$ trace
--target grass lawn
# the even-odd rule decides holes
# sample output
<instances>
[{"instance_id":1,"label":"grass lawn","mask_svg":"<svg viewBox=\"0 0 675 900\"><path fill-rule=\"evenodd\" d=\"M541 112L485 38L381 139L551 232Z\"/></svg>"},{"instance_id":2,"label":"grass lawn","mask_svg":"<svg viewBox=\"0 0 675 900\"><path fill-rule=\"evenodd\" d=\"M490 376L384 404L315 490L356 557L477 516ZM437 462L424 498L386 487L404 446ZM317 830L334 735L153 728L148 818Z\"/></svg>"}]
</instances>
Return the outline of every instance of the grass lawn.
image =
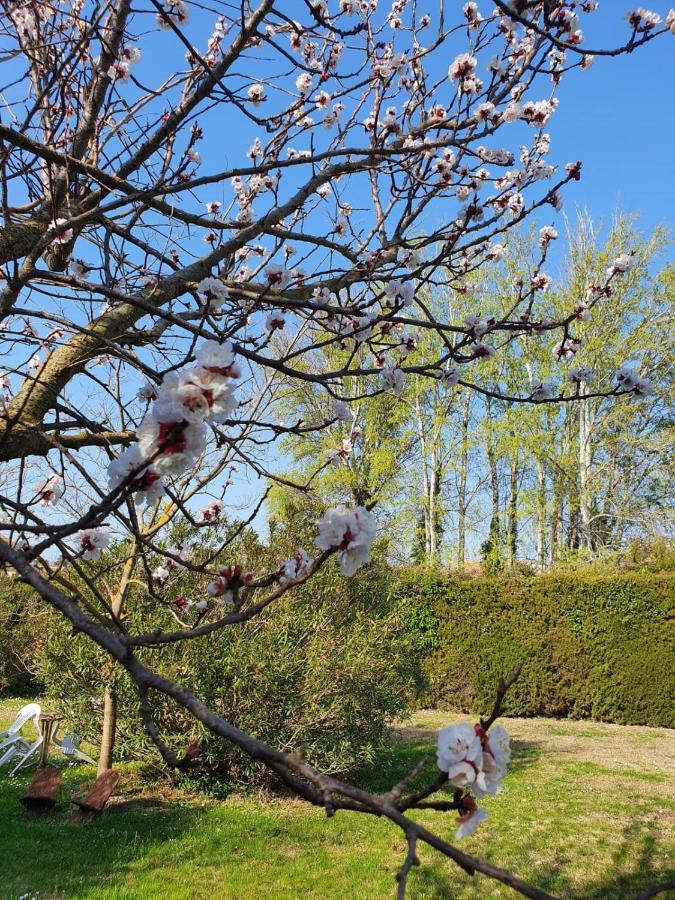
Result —
<instances>
[{"instance_id":1,"label":"grass lawn","mask_svg":"<svg viewBox=\"0 0 675 900\"><path fill-rule=\"evenodd\" d=\"M0 897L6 900L20 898L105 898L109 900L189 900L319 898L350 900L393 897L395 873L404 856L404 840L387 822L342 812L329 821L320 812L293 800L233 796L221 802L188 797L158 782L153 790L142 784L137 766L122 766L121 789L105 814L92 824L73 824L68 799L77 787L94 779L94 771L85 765L65 768L60 805L51 817L27 820L18 801L32 772L11 779L0 769ZM462 844L467 852L483 856L562 898L635 898L644 886L673 878L675 801L671 767L675 750L675 733L662 729L552 720L504 719L515 743L514 761L500 796L485 800L491 820ZM396 740L372 767L359 773L361 783L375 790L385 789L434 743L434 730L458 717L435 711L421 711L397 731ZM506 888L477 875L473 880L422 845L422 865L411 875L409 897L461 900L516 896ZM453 814L424 813L420 818L449 838L454 832ZM8 724L22 700L0 699L0 728Z\"/></svg>"}]
</instances>

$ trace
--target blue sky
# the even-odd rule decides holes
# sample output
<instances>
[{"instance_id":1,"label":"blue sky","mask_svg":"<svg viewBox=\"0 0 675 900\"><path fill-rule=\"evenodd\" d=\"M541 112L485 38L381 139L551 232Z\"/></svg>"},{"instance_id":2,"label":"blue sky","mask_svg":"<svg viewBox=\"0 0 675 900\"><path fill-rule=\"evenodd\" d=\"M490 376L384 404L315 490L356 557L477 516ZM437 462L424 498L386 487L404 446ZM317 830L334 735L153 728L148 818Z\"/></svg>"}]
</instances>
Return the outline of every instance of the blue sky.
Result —
<instances>
[{"instance_id":1,"label":"blue sky","mask_svg":"<svg viewBox=\"0 0 675 900\"><path fill-rule=\"evenodd\" d=\"M568 215L577 206L587 208L594 218L607 220L615 209L640 214L640 227L648 232L659 224L672 224L675 205L675 121L672 86L675 82L675 37L664 36L630 55L614 58L597 58L590 72L572 72L559 88L560 106L546 128L552 135L552 157L562 161L579 158L583 161L582 180L568 189L565 198ZM618 46L625 41L628 29L623 17L621 2L605 0L597 13L585 17L584 28L588 43L594 46ZM667 8L655 9L665 16Z\"/></svg>"}]
</instances>

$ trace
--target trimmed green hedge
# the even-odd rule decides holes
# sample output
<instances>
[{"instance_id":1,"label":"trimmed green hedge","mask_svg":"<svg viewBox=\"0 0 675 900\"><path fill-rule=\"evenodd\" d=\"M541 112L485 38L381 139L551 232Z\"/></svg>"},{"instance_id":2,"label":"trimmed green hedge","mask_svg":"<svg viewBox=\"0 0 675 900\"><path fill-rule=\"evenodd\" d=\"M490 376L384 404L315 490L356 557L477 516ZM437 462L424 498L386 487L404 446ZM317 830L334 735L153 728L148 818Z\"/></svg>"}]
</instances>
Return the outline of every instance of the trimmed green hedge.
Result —
<instances>
[{"instance_id":1,"label":"trimmed green hedge","mask_svg":"<svg viewBox=\"0 0 675 900\"><path fill-rule=\"evenodd\" d=\"M498 677L522 662L522 677L509 694L508 711L515 715L589 718L626 724L642 724L675 727L675 574L636 573L603 577L581 575L462 579L417 570L405 576L400 587L411 605L427 612L425 634L428 650L424 665L428 685L425 700L429 705L445 705L469 711L489 708ZM425 620L418 611L416 619Z\"/></svg>"}]
</instances>

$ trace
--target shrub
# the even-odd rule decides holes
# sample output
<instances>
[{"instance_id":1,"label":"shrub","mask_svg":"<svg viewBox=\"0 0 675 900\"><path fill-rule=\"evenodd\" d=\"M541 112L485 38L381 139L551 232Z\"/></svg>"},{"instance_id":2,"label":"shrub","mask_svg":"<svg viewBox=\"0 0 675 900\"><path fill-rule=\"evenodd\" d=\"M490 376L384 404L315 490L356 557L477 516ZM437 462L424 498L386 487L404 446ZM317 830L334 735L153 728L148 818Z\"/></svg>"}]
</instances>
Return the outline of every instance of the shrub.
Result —
<instances>
[{"instance_id":1,"label":"shrub","mask_svg":"<svg viewBox=\"0 0 675 900\"><path fill-rule=\"evenodd\" d=\"M303 749L310 761L327 771L343 772L370 759L388 738L387 722L407 712L415 695L416 667L412 636L407 636L391 603L391 572L385 565L373 565L351 580L341 579L332 563L309 586L293 591L250 623L230 627L212 636L143 652L155 671L178 679L230 722L281 749ZM137 699L128 678L83 636L71 637L68 628L53 617L37 666L51 704L63 711L69 726L96 742L100 735L103 694L107 681L114 681L118 704L118 754L157 760L156 750L149 744L137 715ZM200 743L200 765L226 780L255 778L257 766L220 739L195 725L191 718L157 695L153 697L163 738L180 754L191 741ZM149 630L160 624L161 608L132 595L125 622L134 632ZM184 572L178 592L190 596L190 573Z\"/></svg>"},{"instance_id":2,"label":"shrub","mask_svg":"<svg viewBox=\"0 0 675 900\"><path fill-rule=\"evenodd\" d=\"M44 649L44 638L43 623L48 613L29 587L16 579L5 577L0 582L0 690L19 694L41 689L36 676L36 660Z\"/></svg>"},{"instance_id":3,"label":"shrub","mask_svg":"<svg viewBox=\"0 0 675 900\"><path fill-rule=\"evenodd\" d=\"M675 726L675 676L672 623L675 577L672 573L635 573L605 577L583 575L468 579L448 578L421 570L406 575L399 588L409 601L422 606L435 617L437 645L427 657L423 668L429 683L425 702L469 710L484 709L491 703L497 678L522 662L523 674L508 696L511 714L586 717L621 723Z\"/></svg>"}]
</instances>

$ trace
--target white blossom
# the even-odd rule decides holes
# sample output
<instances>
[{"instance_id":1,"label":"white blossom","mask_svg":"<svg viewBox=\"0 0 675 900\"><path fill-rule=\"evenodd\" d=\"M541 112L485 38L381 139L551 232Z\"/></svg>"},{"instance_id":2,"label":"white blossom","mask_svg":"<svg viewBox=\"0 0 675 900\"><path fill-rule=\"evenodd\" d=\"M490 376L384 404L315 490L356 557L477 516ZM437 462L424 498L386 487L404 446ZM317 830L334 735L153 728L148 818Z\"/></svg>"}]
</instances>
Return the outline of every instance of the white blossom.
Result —
<instances>
[{"instance_id":1,"label":"white blossom","mask_svg":"<svg viewBox=\"0 0 675 900\"><path fill-rule=\"evenodd\" d=\"M102 550L109 545L110 539L108 535L98 530L91 529L81 532L78 538L81 555L84 560L95 561L99 559Z\"/></svg>"},{"instance_id":2,"label":"white blossom","mask_svg":"<svg viewBox=\"0 0 675 900\"><path fill-rule=\"evenodd\" d=\"M448 77L452 80L459 81L471 76L474 72L477 64L476 58L471 53L462 53L456 57L450 66L448 72Z\"/></svg>"},{"instance_id":3,"label":"white blossom","mask_svg":"<svg viewBox=\"0 0 675 900\"><path fill-rule=\"evenodd\" d=\"M531 395L531 399L538 402L549 400L555 395L555 387L553 383L549 382L540 382L535 385Z\"/></svg>"},{"instance_id":4,"label":"white blossom","mask_svg":"<svg viewBox=\"0 0 675 900\"><path fill-rule=\"evenodd\" d=\"M109 463L108 468L109 488L113 490L129 477L133 471L137 473L133 483L136 501L140 503L152 504L161 497L164 492L164 484L160 473L152 466L147 465L138 446L134 444Z\"/></svg>"},{"instance_id":5,"label":"white blossom","mask_svg":"<svg viewBox=\"0 0 675 900\"><path fill-rule=\"evenodd\" d=\"M460 840L473 834L481 823L487 820L488 814L486 810L482 808L477 807L459 817L459 824L455 833L455 840Z\"/></svg>"},{"instance_id":6,"label":"white blossom","mask_svg":"<svg viewBox=\"0 0 675 900\"><path fill-rule=\"evenodd\" d=\"M493 327L495 323L494 317L490 317L485 319L478 315L466 317L465 324L468 331L473 337L477 338L481 337L487 333L489 329Z\"/></svg>"},{"instance_id":7,"label":"white blossom","mask_svg":"<svg viewBox=\"0 0 675 900\"><path fill-rule=\"evenodd\" d=\"M38 488L36 494L36 499L42 506L54 506L63 495L65 488L62 479L55 474L48 477Z\"/></svg>"},{"instance_id":8,"label":"white blossom","mask_svg":"<svg viewBox=\"0 0 675 900\"><path fill-rule=\"evenodd\" d=\"M473 726L466 723L447 726L439 732L437 742L437 763L440 770L448 774L448 780L456 787L461 789L470 788L476 796L480 797L487 793L496 794L501 788L501 784L511 757L510 740L508 733L500 725L493 725L487 732L479 725ZM473 808L476 804L468 803L469 809Z\"/></svg>"},{"instance_id":9,"label":"white blossom","mask_svg":"<svg viewBox=\"0 0 675 900\"><path fill-rule=\"evenodd\" d=\"M558 232L551 226L545 226L540 229L539 236L539 244L542 249L546 248L549 242L558 238Z\"/></svg>"},{"instance_id":10,"label":"white blossom","mask_svg":"<svg viewBox=\"0 0 675 900\"><path fill-rule=\"evenodd\" d=\"M398 365L391 367L383 367L380 373L387 390L391 390L396 396L401 396L403 390L405 379L405 373Z\"/></svg>"},{"instance_id":11,"label":"white blossom","mask_svg":"<svg viewBox=\"0 0 675 900\"><path fill-rule=\"evenodd\" d=\"M365 563L370 559L371 548L376 532L376 523L372 514L360 505L349 511L343 506L337 508L329 509L317 524L319 533L315 543L321 550L337 550L342 574L350 577Z\"/></svg>"},{"instance_id":12,"label":"white blossom","mask_svg":"<svg viewBox=\"0 0 675 900\"><path fill-rule=\"evenodd\" d=\"M138 447L143 458L152 462L153 468L161 475L178 475L194 463L205 447L205 435L203 423L199 421L189 421L185 417L191 403L201 403L195 391L181 403L174 403L167 401L155 404L151 410L144 418L137 430ZM199 406L200 412L204 406Z\"/></svg>"},{"instance_id":13,"label":"white blossom","mask_svg":"<svg viewBox=\"0 0 675 900\"><path fill-rule=\"evenodd\" d=\"M578 367L569 371L568 377L571 382L577 384L581 384L582 382L591 383L594 377L593 369L587 366L582 367Z\"/></svg>"},{"instance_id":14,"label":"white blossom","mask_svg":"<svg viewBox=\"0 0 675 900\"><path fill-rule=\"evenodd\" d=\"M447 773L449 780L455 787L462 788L473 785L483 765L483 751L480 738L473 725L463 723L447 726L439 731L437 741L437 763L440 770Z\"/></svg>"},{"instance_id":15,"label":"white blossom","mask_svg":"<svg viewBox=\"0 0 675 900\"><path fill-rule=\"evenodd\" d=\"M402 282L400 279L394 279L387 284L385 288L385 294L388 300L392 303L403 308L414 298L414 287L411 281Z\"/></svg>"},{"instance_id":16,"label":"white blossom","mask_svg":"<svg viewBox=\"0 0 675 900\"><path fill-rule=\"evenodd\" d=\"M201 509L199 516L199 521L211 523L219 519L224 507L223 503L218 500L214 500Z\"/></svg>"},{"instance_id":17,"label":"white blossom","mask_svg":"<svg viewBox=\"0 0 675 900\"><path fill-rule=\"evenodd\" d=\"M128 63L123 60L118 60L109 67L107 74L110 79L114 82L125 83L129 81L130 75L130 68Z\"/></svg>"},{"instance_id":18,"label":"white blossom","mask_svg":"<svg viewBox=\"0 0 675 900\"><path fill-rule=\"evenodd\" d=\"M58 218L53 221L51 227L59 230L59 233L52 238L53 242L56 243L65 244L70 242L73 236L73 231L69 228L62 227L67 224L67 220L63 218Z\"/></svg>"},{"instance_id":19,"label":"white blossom","mask_svg":"<svg viewBox=\"0 0 675 900\"><path fill-rule=\"evenodd\" d=\"M442 372L441 379L443 383L446 387L455 387L459 382L459 373L456 368L448 365Z\"/></svg>"},{"instance_id":20,"label":"white blossom","mask_svg":"<svg viewBox=\"0 0 675 900\"><path fill-rule=\"evenodd\" d=\"M212 277L206 277L199 282L196 289L199 297L206 306L213 312L219 312L223 304L229 299L229 292L227 287L220 279Z\"/></svg>"},{"instance_id":21,"label":"white blossom","mask_svg":"<svg viewBox=\"0 0 675 900\"><path fill-rule=\"evenodd\" d=\"M79 259L72 259L69 266L71 274L78 279L83 279L91 272L92 268Z\"/></svg>"},{"instance_id":22,"label":"white blossom","mask_svg":"<svg viewBox=\"0 0 675 900\"><path fill-rule=\"evenodd\" d=\"M153 383L149 381L145 381L138 390L137 394L138 400L149 401L156 399L157 395L157 386Z\"/></svg>"},{"instance_id":23,"label":"white blossom","mask_svg":"<svg viewBox=\"0 0 675 900\"><path fill-rule=\"evenodd\" d=\"M566 360L572 359L578 351L582 343L581 339L569 338L565 338L554 347L552 352L555 358L559 360L563 359Z\"/></svg>"},{"instance_id":24,"label":"white blossom","mask_svg":"<svg viewBox=\"0 0 675 900\"><path fill-rule=\"evenodd\" d=\"M163 583L170 577L170 573L168 569L161 565L159 565L153 570L152 575L152 579L157 581Z\"/></svg>"},{"instance_id":25,"label":"white blossom","mask_svg":"<svg viewBox=\"0 0 675 900\"><path fill-rule=\"evenodd\" d=\"M262 104L266 98L266 94L264 86L261 84L252 84L248 89L247 93L248 99L254 107L256 107Z\"/></svg>"},{"instance_id":26,"label":"white blossom","mask_svg":"<svg viewBox=\"0 0 675 900\"><path fill-rule=\"evenodd\" d=\"M305 576L313 561L304 549L300 549L292 558L283 562L278 571L277 577L280 587L285 587L292 581L294 581Z\"/></svg>"},{"instance_id":27,"label":"white blossom","mask_svg":"<svg viewBox=\"0 0 675 900\"><path fill-rule=\"evenodd\" d=\"M618 256L607 270L607 275L611 277L613 275L619 273L625 273L631 267L632 261L632 257L628 254L625 253Z\"/></svg>"},{"instance_id":28,"label":"white blossom","mask_svg":"<svg viewBox=\"0 0 675 900\"><path fill-rule=\"evenodd\" d=\"M270 264L265 270L264 275L270 287L279 290L285 289L290 283L291 279L289 270L285 266L278 264Z\"/></svg>"},{"instance_id":29,"label":"white blossom","mask_svg":"<svg viewBox=\"0 0 675 900\"><path fill-rule=\"evenodd\" d=\"M166 18L170 19L175 25L185 25L188 19L188 12L186 4L181 0L164 0L163 6L164 16L158 13L156 19L159 26L164 29L170 28L169 24L166 20Z\"/></svg>"},{"instance_id":30,"label":"white blossom","mask_svg":"<svg viewBox=\"0 0 675 900\"><path fill-rule=\"evenodd\" d=\"M653 392L653 387L651 381L644 377L639 376L634 369L624 366L618 372L616 378L619 385L624 391L630 392L638 396L647 396Z\"/></svg>"}]
</instances>

